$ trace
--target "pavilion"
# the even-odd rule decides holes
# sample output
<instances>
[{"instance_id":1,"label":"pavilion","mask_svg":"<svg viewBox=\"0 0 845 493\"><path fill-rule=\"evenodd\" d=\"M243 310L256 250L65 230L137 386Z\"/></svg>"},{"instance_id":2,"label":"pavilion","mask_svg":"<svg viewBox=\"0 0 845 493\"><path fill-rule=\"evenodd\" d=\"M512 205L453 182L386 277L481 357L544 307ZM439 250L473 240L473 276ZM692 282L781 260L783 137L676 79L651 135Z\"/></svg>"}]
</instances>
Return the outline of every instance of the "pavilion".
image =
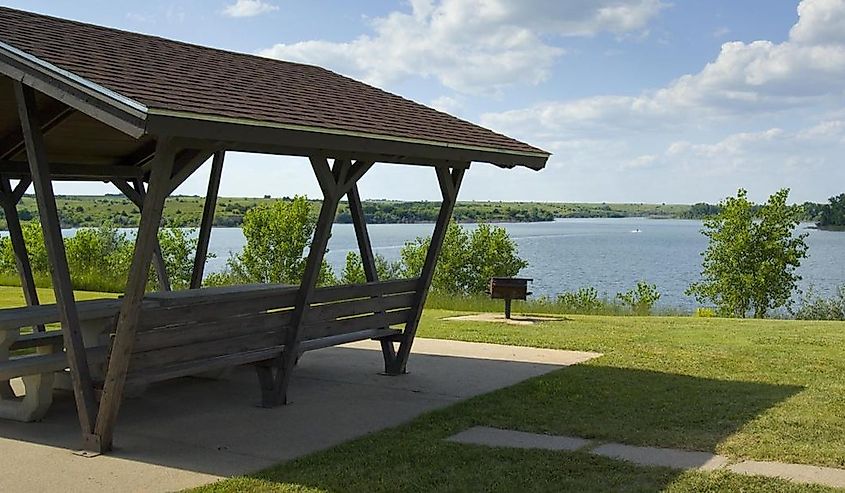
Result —
<instances>
[{"instance_id":1,"label":"pavilion","mask_svg":"<svg viewBox=\"0 0 845 493\"><path fill-rule=\"evenodd\" d=\"M300 352L362 339L380 339L388 375L404 373L436 262L462 180L472 161L542 170L550 154L545 151L322 68L225 51L0 7L0 197L28 307L0 310L0 417L37 421L49 408L53 387L64 378L73 391L86 451L111 451L115 424L124 393L152 382L241 365L255 366L264 406L284 405L291 373ZM301 285L201 288L202 278L225 153L231 151L307 157L324 195ZM63 180L109 181L139 207L141 217L125 294L121 299L75 302L52 183ZM419 279L378 281L357 186L358 181L376 162L429 166L436 173L443 200L424 267ZM165 199L199 167L211 159L211 171L190 290L171 292L157 240ZM347 198L369 283L360 285L317 288L317 277L338 205ZM56 305L39 305L16 206L30 185L34 189L51 268ZM160 291L145 293L150 265L155 267ZM22 376L27 395L16 395L7 381ZM46 324L61 322L61 331L43 330Z\"/></svg>"}]
</instances>

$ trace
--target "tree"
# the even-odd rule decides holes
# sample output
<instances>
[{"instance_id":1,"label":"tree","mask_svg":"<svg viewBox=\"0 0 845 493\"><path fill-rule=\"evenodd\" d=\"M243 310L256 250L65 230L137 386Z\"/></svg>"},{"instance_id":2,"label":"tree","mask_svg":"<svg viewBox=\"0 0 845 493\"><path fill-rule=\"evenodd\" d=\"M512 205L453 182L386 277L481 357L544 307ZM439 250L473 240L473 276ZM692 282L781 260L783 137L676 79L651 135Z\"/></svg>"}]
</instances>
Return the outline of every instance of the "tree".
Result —
<instances>
[{"instance_id":1,"label":"tree","mask_svg":"<svg viewBox=\"0 0 845 493\"><path fill-rule=\"evenodd\" d=\"M763 206L756 208L747 198L747 192L741 188L735 197L728 197L720 204L721 212L705 220L702 233L709 238L709 245L703 255L702 281L693 283L687 291L687 295L694 295L699 302L713 302L722 316L746 317L750 311L757 318L764 318L769 310L788 306L801 278L795 272L807 252L806 233L795 235L795 229L799 223L802 212L798 207L787 205L789 189L783 189L773 194Z\"/></svg>"},{"instance_id":2,"label":"tree","mask_svg":"<svg viewBox=\"0 0 845 493\"><path fill-rule=\"evenodd\" d=\"M305 256L316 226L316 218L312 216L310 205L305 197L299 195L292 200L276 200L258 205L245 213L243 223L243 232L246 239L246 243L241 253L233 256L227 261L227 273L212 277L212 283L264 283L299 284L303 276L306 262ZM330 267L324 260L318 280L319 285L331 284L335 280Z\"/></svg>"},{"instance_id":3,"label":"tree","mask_svg":"<svg viewBox=\"0 0 845 493\"><path fill-rule=\"evenodd\" d=\"M198 237L182 228L161 228L158 235L162 253L172 289L187 289L190 285L198 241ZM212 252L206 255L206 260L216 258Z\"/></svg>"},{"instance_id":4,"label":"tree","mask_svg":"<svg viewBox=\"0 0 845 493\"><path fill-rule=\"evenodd\" d=\"M347 253L345 266L338 281L342 284L361 284L367 282L365 273L360 255L357 252L351 251ZM378 280L382 281L401 278L402 274L402 266L400 262L393 262L389 261L383 256L379 254L375 254L374 259Z\"/></svg>"},{"instance_id":5,"label":"tree","mask_svg":"<svg viewBox=\"0 0 845 493\"><path fill-rule=\"evenodd\" d=\"M519 257L517 247L504 228L483 223L471 232L452 221L448 227L438 261L431 287L435 291L459 294L472 294L484 292L491 277L509 277L517 275L528 263ZM420 275L430 243L430 238L418 238L414 241L406 243L401 252L403 273L404 277L415 277Z\"/></svg>"},{"instance_id":6,"label":"tree","mask_svg":"<svg viewBox=\"0 0 845 493\"><path fill-rule=\"evenodd\" d=\"M845 227L845 193L829 198L829 203L821 206L818 212L818 227L825 228L837 229Z\"/></svg>"}]
</instances>

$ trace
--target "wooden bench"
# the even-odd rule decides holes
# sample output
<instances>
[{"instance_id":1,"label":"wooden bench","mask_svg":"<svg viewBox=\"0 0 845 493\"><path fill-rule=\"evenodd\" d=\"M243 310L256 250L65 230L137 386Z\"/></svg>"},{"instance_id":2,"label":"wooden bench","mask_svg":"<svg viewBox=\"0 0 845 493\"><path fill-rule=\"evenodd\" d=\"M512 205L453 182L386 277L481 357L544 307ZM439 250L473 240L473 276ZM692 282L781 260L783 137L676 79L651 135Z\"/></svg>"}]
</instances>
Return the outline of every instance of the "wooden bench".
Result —
<instances>
[{"instance_id":1,"label":"wooden bench","mask_svg":"<svg viewBox=\"0 0 845 493\"><path fill-rule=\"evenodd\" d=\"M285 336L290 327L298 286L259 285L201 289L148 295L148 299L156 302L156 306L143 311L130 363L127 387L234 366L268 361L278 357L284 348ZM406 323L416 295L417 279L317 289L302 333L300 351L306 351L353 341L392 336L401 332L389 326Z\"/></svg>"},{"instance_id":2,"label":"wooden bench","mask_svg":"<svg viewBox=\"0 0 845 493\"><path fill-rule=\"evenodd\" d=\"M127 378L127 389L139 389L153 382L227 369L239 365L265 363L281 356L299 287L286 285L247 285L149 293L144 300ZM49 408L57 375L67 376L67 365L61 331L21 334L35 324L53 324L60 320L55 304L0 310L0 418L28 421L41 419ZM408 322L416 296L417 278L349 286L335 286L316 289L302 332L300 351L307 351L359 340L397 337L402 331L390 327ZM104 379L107 348L120 308L120 299L77 302L77 306L92 379L97 383ZM21 376L25 389L24 396L15 396L7 381ZM16 351L33 349L34 353L12 356Z\"/></svg>"}]
</instances>

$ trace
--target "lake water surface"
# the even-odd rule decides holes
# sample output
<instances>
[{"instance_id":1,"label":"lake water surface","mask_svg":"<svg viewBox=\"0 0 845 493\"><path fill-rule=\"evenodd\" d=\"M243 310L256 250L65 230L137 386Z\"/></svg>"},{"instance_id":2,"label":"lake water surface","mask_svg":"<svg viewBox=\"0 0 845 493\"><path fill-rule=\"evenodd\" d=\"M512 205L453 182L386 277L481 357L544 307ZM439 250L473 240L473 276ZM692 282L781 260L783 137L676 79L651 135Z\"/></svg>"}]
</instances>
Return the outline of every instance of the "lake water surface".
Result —
<instances>
[{"instance_id":1,"label":"lake water surface","mask_svg":"<svg viewBox=\"0 0 845 493\"><path fill-rule=\"evenodd\" d=\"M632 288L639 279L656 284L662 295L659 305L686 308L695 307L695 301L682 293L691 283L698 279L701 265L700 253L707 247L707 240L700 232L702 221L684 220L655 220L643 218L619 219L562 219L552 222L503 224L518 245L520 255L530 263L521 275L533 278L532 291L537 295L550 295L587 286L595 287L599 292L611 295ZM805 228L810 225L802 225L802 231L808 232L809 257L803 261L800 272L804 279L800 285L805 290L811 283L818 292L829 295L839 286L845 284L845 232L831 232ZM431 235L433 224L382 224L368 226L374 250L388 259L397 259L403 243L417 237ZM245 241L239 228L214 228L208 250L218 256L208 262L207 272L220 271L231 252L239 252ZM329 246L327 259L337 272L341 271L347 251L358 250L353 228L351 224L335 224Z\"/></svg>"}]
</instances>

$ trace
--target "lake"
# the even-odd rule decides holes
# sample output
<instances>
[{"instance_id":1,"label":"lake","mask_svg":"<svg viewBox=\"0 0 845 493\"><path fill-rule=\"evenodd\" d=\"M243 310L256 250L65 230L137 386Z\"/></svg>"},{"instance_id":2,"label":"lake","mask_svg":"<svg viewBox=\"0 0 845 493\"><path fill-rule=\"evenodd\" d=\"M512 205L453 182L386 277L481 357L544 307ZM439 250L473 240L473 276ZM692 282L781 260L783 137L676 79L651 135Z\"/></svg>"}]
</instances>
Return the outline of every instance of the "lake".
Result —
<instances>
[{"instance_id":1,"label":"lake","mask_svg":"<svg viewBox=\"0 0 845 493\"><path fill-rule=\"evenodd\" d=\"M683 294L688 285L699 278L701 263L700 253L707 247L707 240L700 232L702 221L686 220L658 220L642 218L618 219L562 219L552 222L503 224L518 245L520 255L530 263L521 275L535 279L531 290L537 295L554 295L561 292L591 286L610 295L630 289L640 279L656 284L662 295L659 305L690 309L696 306L695 301ZM817 292L831 296L838 286L845 284L845 233L807 229L807 223L801 230L808 232L809 258L804 260L800 269L802 290L813 284ZM400 249L404 243L417 237L431 235L433 224L380 224L368 226L375 252L391 260L399 258ZM215 228L211 238L209 250L218 256L208 262L207 272L220 271L231 252L239 252L245 241L239 228ZM337 272L341 270L348 250L358 251L353 228L351 224L334 224L327 260Z\"/></svg>"}]
</instances>

